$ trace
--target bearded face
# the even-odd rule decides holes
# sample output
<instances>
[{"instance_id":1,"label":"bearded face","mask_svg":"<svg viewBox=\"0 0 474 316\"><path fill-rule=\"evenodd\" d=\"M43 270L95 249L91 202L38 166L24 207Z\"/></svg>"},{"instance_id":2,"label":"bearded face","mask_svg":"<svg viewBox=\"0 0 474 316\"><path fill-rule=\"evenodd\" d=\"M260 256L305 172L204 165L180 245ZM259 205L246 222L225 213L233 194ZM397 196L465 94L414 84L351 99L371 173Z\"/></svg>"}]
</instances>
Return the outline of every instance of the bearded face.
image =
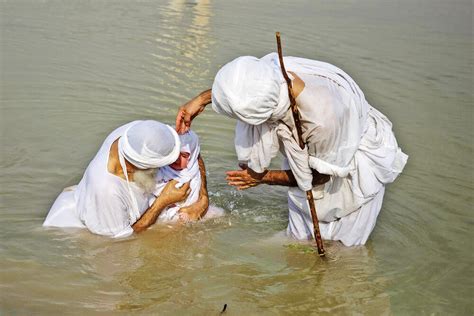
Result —
<instances>
[{"instance_id":1,"label":"bearded face","mask_svg":"<svg viewBox=\"0 0 474 316\"><path fill-rule=\"evenodd\" d=\"M158 169L154 169L149 169L141 170L139 169L134 172L134 182L148 194L152 193L154 191L156 183L155 178Z\"/></svg>"}]
</instances>

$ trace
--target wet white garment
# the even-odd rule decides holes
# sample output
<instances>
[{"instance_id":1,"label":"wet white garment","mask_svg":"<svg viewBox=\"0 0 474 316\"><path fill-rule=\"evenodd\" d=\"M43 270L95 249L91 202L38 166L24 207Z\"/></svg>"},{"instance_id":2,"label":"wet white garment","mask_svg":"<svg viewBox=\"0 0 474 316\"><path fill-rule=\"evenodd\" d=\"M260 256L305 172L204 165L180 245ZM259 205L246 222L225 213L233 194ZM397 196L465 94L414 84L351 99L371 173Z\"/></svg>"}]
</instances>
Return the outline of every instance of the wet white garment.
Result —
<instances>
[{"instance_id":1,"label":"wet white garment","mask_svg":"<svg viewBox=\"0 0 474 316\"><path fill-rule=\"evenodd\" d=\"M392 124L385 116L366 102L357 102L360 92L354 96L353 89L349 90L334 80L321 76L295 72L305 83L305 87L298 97L297 101L302 121L303 137L308 146L309 163L312 168L323 174L331 175L330 181L324 185L313 189L322 238L341 241L347 246L360 245L366 242L375 225L376 220L381 208L386 184L393 182L402 171L408 157L400 150L392 130ZM298 188L291 188L288 193L289 205L289 219L288 234L298 239L312 239L313 229L305 192ZM292 127L292 118L287 117L285 122Z\"/></svg>"},{"instance_id":2,"label":"wet white garment","mask_svg":"<svg viewBox=\"0 0 474 316\"><path fill-rule=\"evenodd\" d=\"M323 221L318 222L322 240L333 240L340 241L347 246L353 246L365 244L375 226L378 215L381 209L385 190L383 186L372 199L371 201L363 205L357 210L336 220L327 222ZM306 198L298 193L296 194L290 189L288 195L289 217L289 221L287 229L287 235L298 240L312 240L314 237L312 220L308 205ZM321 200L316 200L315 204L319 214L320 204Z\"/></svg>"},{"instance_id":3,"label":"wet white garment","mask_svg":"<svg viewBox=\"0 0 474 316\"><path fill-rule=\"evenodd\" d=\"M76 204L74 195L77 185L75 185L64 189L59 195L56 199L51 208L42 226L49 227L60 227L81 228L85 228L84 224L79 218L77 214Z\"/></svg>"},{"instance_id":4,"label":"wet white garment","mask_svg":"<svg viewBox=\"0 0 474 316\"><path fill-rule=\"evenodd\" d=\"M198 138L197 134L190 130L184 134L179 136L181 144L180 152L188 153L190 154L187 167L182 170L176 170L168 166L160 168L156 176L156 186L154 192L153 191L154 196L159 196L168 182L172 180L177 180L179 185L190 182L190 189L191 191L186 200L180 203L177 203L164 209L158 218L158 222L174 222L178 220L179 216L178 212L180 208L188 206L198 201L199 197L199 193L201 186L201 178L198 160L200 152L199 138ZM149 206L154 202L155 198L152 197L149 202Z\"/></svg>"},{"instance_id":5,"label":"wet white garment","mask_svg":"<svg viewBox=\"0 0 474 316\"><path fill-rule=\"evenodd\" d=\"M401 152L391 129L391 125L387 118L375 109L371 108L368 113L367 126L362 137L359 147L349 165L350 172L345 176L332 175L330 181L323 185L313 188L313 193L319 221L322 239L340 240L347 246L360 245L366 242L375 225L376 220L381 208L386 184L393 182L405 165L407 156ZM313 239L313 229L311 217L305 192L296 187L288 190L289 211L289 223L287 231L288 235L298 239Z\"/></svg>"},{"instance_id":6,"label":"wet white garment","mask_svg":"<svg viewBox=\"0 0 474 316\"><path fill-rule=\"evenodd\" d=\"M133 182L129 182L110 173L107 168L108 160L111 146L114 141L123 136L128 129L145 121L134 121L116 129L108 136L87 168L82 179L75 189L61 193L51 209L43 225L58 227L81 227L79 223L86 227L93 233L113 237L126 237L133 233L132 226L147 209L150 196Z\"/></svg>"},{"instance_id":7,"label":"wet white garment","mask_svg":"<svg viewBox=\"0 0 474 316\"><path fill-rule=\"evenodd\" d=\"M300 113L304 140L308 148L300 149L296 141L297 135L291 111L287 111L285 116L274 117L271 111L265 111L267 120L262 123L262 113L258 112L259 125L252 125L252 116L255 112L254 108L263 106L253 99L252 94L259 90L258 81L248 79L243 76L238 84L244 86L236 90L248 90L241 99L224 100L234 92L219 88L232 78L234 72L254 75L252 71L239 69L252 67L255 63L249 59L245 64L245 58L237 64L230 63L224 66L229 68L221 73L227 76L217 76L213 88L217 87L219 96L213 99L213 108L223 108L219 112L239 119L236 128L236 149L239 160L247 160L250 167L260 173L267 167L278 149L287 157L287 168L291 169L298 183L298 188L289 189L290 213L288 233L299 239L311 238L312 225L309 213L304 191L311 188L311 167L323 174L331 175L331 180L323 186L313 188L319 220L325 228L323 238L340 240L349 246L364 243L372 230L381 205L385 185L394 181L405 165L407 157L399 148L392 131L390 121L382 114L368 104L362 92L352 78L338 68L326 63L294 57L285 57L284 60L287 71L292 71L305 82L305 87L296 100ZM260 63L266 63L279 70L278 56L273 53L260 59ZM282 99L289 97L281 93L279 98L273 98L265 108L277 108L279 104L286 104ZM286 83L274 72L273 80L286 87ZM234 103L238 104L239 116L233 112ZM345 223L344 229L339 227L334 222ZM273 87L273 94L284 90ZM268 77L273 73L266 71ZM357 211L360 215L351 215Z\"/></svg>"}]
</instances>

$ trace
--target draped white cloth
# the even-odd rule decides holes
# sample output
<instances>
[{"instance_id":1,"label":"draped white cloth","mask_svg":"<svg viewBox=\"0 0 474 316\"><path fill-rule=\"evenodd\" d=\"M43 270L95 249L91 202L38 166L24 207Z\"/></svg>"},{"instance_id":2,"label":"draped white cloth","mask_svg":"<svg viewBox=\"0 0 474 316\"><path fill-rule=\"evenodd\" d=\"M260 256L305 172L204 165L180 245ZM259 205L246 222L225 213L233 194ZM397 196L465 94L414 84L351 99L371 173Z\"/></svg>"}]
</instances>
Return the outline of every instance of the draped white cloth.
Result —
<instances>
[{"instance_id":1,"label":"draped white cloth","mask_svg":"<svg viewBox=\"0 0 474 316\"><path fill-rule=\"evenodd\" d=\"M178 218L178 212L180 208L188 206L198 201L201 184L201 178L198 161L200 150L199 137L191 130L186 133L179 136L181 144L180 152L188 153L190 154L187 167L182 170L176 170L168 166L160 168L156 176L156 185L153 194L158 197L168 182L172 180L177 180L179 186L190 181L190 193L185 201L178 203L163 210L158 219L159 222L175 222ZM155 198L154 197L150 199L149 204L150 205L154 202Z\"/></svg>"},{"instance_id":2,"label":"draped white cloth","mask_svg":"<svg viewBox=\"0 0 474 316\"><path fill-rule=\"evenodd\" d=\"M63 227L87 227L92 233L113 237L125 237L133 233L132 226L148 208L149 195L134 183L109 173L107 166L111 147L114 141L129 133L134 135L134 140L129 141L137 154L134 161L140 161L150 167L156 168L170 160L177 158L175 147L179 156L179 138L173 136L175 132L168 126L159 122L141 121L134 121L116 129L107 137L94 158L89 164L80 183L69 190L65 190L59 195L48 214L42 226ZM124 164L122 148L119 153L125 175L127 173ZM163 139L172 140L164 144L156 144ZM142 133L142 141L136 136L138 132ZM150 161L147 162L146 155L150 155ZM144 126L152 128L147 130ZM143 155L139 153L147 153Z\"/></svg>"},{"instance_id":3,"label":"draped white cloth","mask_svg":"<svg viewBox=\"0 0 474 316\"><path fill-rule=\"evenodd\" d=\"M288 228L289 235L301 239L311 238L312 226L304 191L313 188L319 220L325 223L342 222L343 218L354 212L372 208L367 204L372 202L377 210L369 213L373 216L357 216L358 220L350 222L351 229L339 230L340 234L331 234L328 229L321 229L324 238L341 240L347 245L364 243L370 232L368 218L375 220L381 207L384 185L393 181L403 169L408 156L401 152L391 129L391 123L386 117L368 104L363 93L351 77L335 66L317 61L293 57L284 57L285 67L303 80L305 87L296 100L300 111L304 142L308 145L302 151L296 141L297 135L289 104L286 84L282 77L277 54L273 53L259 59L252 57L241 57L224 66L217 75L213 87L213 107L216 111L238 119L235 142L238 159L248 163L249 167L260 173L268 167L279 148L287 159L287 166L294 173L299 188L289 189L290 209L290 224ZM311 167L321 173L331 175L331 180L323 186L312 188ZM301 214L307 225L292 225L293 214ZM269 93L272 98L253 97L262 93ZM274 86L266 81L279 83Z\"/></svg>"}]
</instances>

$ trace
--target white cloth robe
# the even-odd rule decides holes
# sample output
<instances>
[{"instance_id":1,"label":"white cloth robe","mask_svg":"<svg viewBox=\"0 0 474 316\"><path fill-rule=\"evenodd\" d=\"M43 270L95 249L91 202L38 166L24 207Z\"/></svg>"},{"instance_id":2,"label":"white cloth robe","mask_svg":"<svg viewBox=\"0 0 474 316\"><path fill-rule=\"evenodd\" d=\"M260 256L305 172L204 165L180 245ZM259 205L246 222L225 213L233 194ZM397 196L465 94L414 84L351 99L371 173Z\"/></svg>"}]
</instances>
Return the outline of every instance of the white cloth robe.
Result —
<instances>
[{"instance_id":1,"label":"white cloth robe","mask_svg":"<svg viewBox=\"0 0 474 316\"><path fill-rule=\"evenodd\" d=\"M329 182L313 189L322 238L328 240L338 240L347 246L365 244L374 227L381 208L386 184L393 182L405 165L407 157L399 148L393 133L390 121L381 113L366 103L361 108L360 103L354 101L354 94L334 81L321 76L302 73L296 73L305 83L305 87L296 100L300 112L304 139L308 146L309 163L312 168L324 174L332 174ZM288 235L298 239L313 239L313 227L305 192L296 187L288 190L289 216ZM294 125L292 118L288 114L284 120L290 127Z\"/></svg>"},{"instance_id":2,"label":"white cloth robe","mask_svg":"<svg viewBox=\"0 0 474 316\"><path fill-rule=\"evenodd\" d=\"M94 158L89 164L80 183L76 186L65 189L58 197L49 212L42 226L87 228L93 233L116 238L130 236L133 232L132 226L137 219L133 214L134 202L130 194L134 194L140 216L147 210L150 196L134 183L130 181L130 191L125 180L108 172L107 165L111 146L114 141L123 135L126 129L140 121L135 121L117 128L107 137Z\"/></svg>"}]
</instances>

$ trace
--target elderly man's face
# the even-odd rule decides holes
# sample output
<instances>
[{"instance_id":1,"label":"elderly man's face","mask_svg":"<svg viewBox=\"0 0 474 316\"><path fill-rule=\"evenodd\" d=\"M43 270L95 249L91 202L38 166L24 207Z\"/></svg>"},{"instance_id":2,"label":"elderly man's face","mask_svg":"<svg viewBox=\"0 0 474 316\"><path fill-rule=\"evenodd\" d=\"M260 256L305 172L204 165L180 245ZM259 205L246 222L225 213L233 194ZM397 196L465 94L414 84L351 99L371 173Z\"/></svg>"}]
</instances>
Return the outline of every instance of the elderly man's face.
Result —
<instances>
[{"instance_id":1,"label":"elderly man's face","mask_svg":"<svg viewBox=\"0 0 474 316\"><path fill-rule=\"evenodd\" d=\"M181 152L178 158L175 162L170 165L171 168L178 171L182 170L186 168L189 162L190 157L190 153L185 152Z\"/></svg>"}]
</instances>

